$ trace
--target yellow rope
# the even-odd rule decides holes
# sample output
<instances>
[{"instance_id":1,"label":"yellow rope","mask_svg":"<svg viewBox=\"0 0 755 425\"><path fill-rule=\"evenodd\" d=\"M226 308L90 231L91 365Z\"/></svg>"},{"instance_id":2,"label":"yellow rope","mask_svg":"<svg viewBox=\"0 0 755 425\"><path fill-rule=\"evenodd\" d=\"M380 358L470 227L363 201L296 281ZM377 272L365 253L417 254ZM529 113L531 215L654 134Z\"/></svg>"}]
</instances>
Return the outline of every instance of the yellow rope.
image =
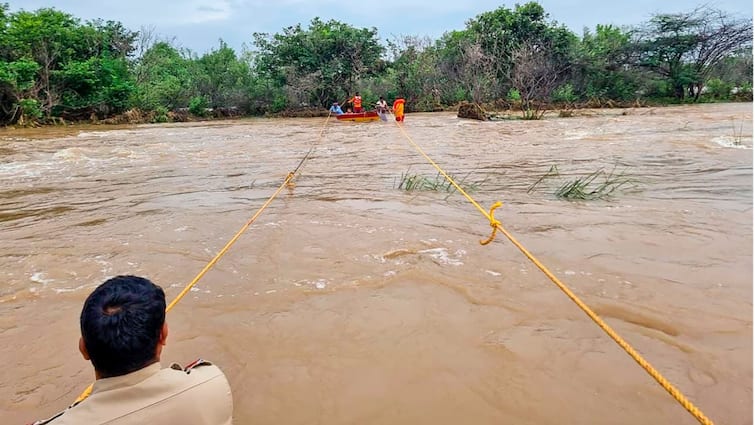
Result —
<instances>
[{"instance_id":1,"label":"yellow rope","mask_svg":"<svg viewBox=\"0 0 755 425\"><path fill-rule=\"evenodd\" d=\"M278 188L257 211L240 229L204 268L183 289L166 307L166 313L170 311L226 253L231 247L281 192L285 187L293 188L293 181L297 173L310 155L314 148L315 144L313 143L306 155L302 159L294 170L287 175L283 182ZM93 389L93 384L90 384L79 396L74 402L73 405L77 404L87 398L91 393ZM324 133L325 128L331 116L330 111L320 131L317 141L320 141Z\"/></svg>"},{"instance_id":2,"label":"yellow rope","mask_svg":"<svg viewBox=\"0 0 755 425\"><path fill-rule=\"evenodd\" d=\"M407 139L421 155L427 159L439 172L489 220L494 229L489 239L480 243L484 244L491 242L495 236L495 229L500 231L534 264L611 338L623 349L678 402L703 425L713 425L712 421L690 401L640 354L604 321L574 293L551 272L505 229L500 222L494 218L494 210L500 206L500 201L493 205L488 213L469 195L416 144L400 123L396 121L396 124Z\"/></svg>"},{"instance_id":3,"label":"yellow rope","mask_svg":"<svg viewBox=\"0 0 755 425\"><path fill-rule=\"evenodd\" d=\"M503 204L498 200L490 209L489 214L490 220L490 224L492 228L492 232L488 239L479 242L482 245L487 245L495 239L496 233L501 223L500 221L494 218L494 213L495 209L499 208Z\"/></svg>"},{"instance_id":4,"label":"yellow rope","mask_svg":"<svg viewBox=\"0 0 755 425\"><path fill-rule=\"evenodd\" d=\"M288 174L283 183L278 188L258 210L240 229L216 255L196 276L171 302L166 308L166 312L169 312L198 282L226 253L231 247L261 214L293 179L294 172Z\"/></svg>"}]
</instances>

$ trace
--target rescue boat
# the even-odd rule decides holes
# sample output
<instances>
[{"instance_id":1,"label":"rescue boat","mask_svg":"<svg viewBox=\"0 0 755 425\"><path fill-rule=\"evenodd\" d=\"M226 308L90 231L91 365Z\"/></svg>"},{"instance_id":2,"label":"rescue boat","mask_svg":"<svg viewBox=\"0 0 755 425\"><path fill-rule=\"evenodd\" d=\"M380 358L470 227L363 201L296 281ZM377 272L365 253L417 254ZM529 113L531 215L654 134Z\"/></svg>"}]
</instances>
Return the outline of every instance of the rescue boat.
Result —
<instances>
[{"instance_id":1,"label":"rescue boat","mask_svg":"<svg viewBox=\"0 0 755 425\"><path fill-rule=\"evenodd\" d=\"M365 112L355 113L347 113L336 115L336 119L340 121L367 122L376 121L381 120L377 111L366 111Z\"/></svg>"}]
</instances>

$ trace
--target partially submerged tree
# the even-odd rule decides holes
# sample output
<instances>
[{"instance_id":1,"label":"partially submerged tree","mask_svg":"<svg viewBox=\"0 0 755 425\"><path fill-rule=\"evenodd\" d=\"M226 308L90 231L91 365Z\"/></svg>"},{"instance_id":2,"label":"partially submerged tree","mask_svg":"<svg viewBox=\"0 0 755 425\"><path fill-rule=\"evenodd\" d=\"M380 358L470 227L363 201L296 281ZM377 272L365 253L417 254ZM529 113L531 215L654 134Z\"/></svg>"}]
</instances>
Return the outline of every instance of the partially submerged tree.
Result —
<instances>
[{"instance_id":1,"label":"partially submerged tree","mask_svg":"<svg viewBox=\"0 0 755 425\"><path fill-rule=\"evenodd\" d=\"M569 64L565 62L559 62L551 53L550 46L533 43L524 43L515 50L513 55L514 61L514 66L511 72L511 85L518 91L521 101L521 106L524 119L541 119L544 113L546 104L550 99L554 90L560 86L566 79L566 75L569 70Z\"/></svg>"}]
</instances>

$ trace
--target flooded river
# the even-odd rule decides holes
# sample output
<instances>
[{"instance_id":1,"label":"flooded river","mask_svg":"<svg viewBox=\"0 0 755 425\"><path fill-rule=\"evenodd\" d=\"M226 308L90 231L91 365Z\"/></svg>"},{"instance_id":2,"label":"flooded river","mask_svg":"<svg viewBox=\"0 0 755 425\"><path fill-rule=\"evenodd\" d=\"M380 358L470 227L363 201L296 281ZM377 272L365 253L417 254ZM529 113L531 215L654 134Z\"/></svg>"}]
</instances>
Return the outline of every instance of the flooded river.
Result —
<instances>
[{"instance_id":1,"label":"flooded river","mask_svg":"<svg viewBox=\"0 0 755 425\"><path fill-rule=\"evenodd\" d=\"M78 313L87 294L106 278L119 274L143 274L164 287L170 300L188 283L258 209L314 144L293 189L286 189L168 317L171 332L162 361L186 363L199 356L216 362L228 375L234 394L236 424L692 424L697 422L502 236L486 247L477 242L490 234L489 222L461 196L443 191L408 191L397 189L402 174L437 176L394 123L350 124L319 119L251 120L124 127L86 127L1 131L0 136L0 339L0 416L5 424L29 422L62 410L93 380L93 371L78 353ZM752 219L752 103L623 110L584 111L581 116L537 121L480 122L461 120L449 113L407 115L405 132L447 171L460 179L485 209L500 199L496 217L538 258L581 297L717 424L752 424ZM553 195L562 183L603 168L629 181L607 200L567 201ZM560 173L529 190L554 165Z\"/></svg>"}]
</instances>

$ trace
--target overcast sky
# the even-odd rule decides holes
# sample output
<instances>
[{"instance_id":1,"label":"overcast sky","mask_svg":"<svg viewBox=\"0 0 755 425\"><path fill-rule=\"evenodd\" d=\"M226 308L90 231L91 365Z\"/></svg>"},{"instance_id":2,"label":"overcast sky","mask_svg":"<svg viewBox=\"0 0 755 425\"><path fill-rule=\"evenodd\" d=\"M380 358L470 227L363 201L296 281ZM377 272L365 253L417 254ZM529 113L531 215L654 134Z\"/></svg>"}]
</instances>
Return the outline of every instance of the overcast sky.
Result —
<instances>
[{"instance_id":1,"label":"overcast sky","mask_svg":"<svg viewBox=\"0 0 755 425\"><path fill-rule=\"evenodd\" d=\"M239 52L243 43L249 43L254 32L279 33L282 28L300 23L306 28L311 19L318 16L324 20L335 19L357 27L377 27L380 39L389 39L399 35L417 35L437 38L447 31L464 28L465 21L483 12L493 10L503 5L512 9L516 3L526 3L526 0L515 1L473 0L372 0L366 1L344 0L134 0L122 1L93 0L3 0L9 3L12 12L22 9L32 11L46 7L53 7L71 14L85 21L98 18L119 21L132 30L138 30L142 27L152 28L163 38L175 38L178 44L201 54L217 46L221 38ZM551 19L566 25L579 36L585 27L593 30L597 24L634 25L647 21L653 14L690 11L705 0L631 0L627 1L603 0L539 0ZM733 15L753 18L753 0L715 0L706 2Z\"/></svg>"}]
</instances>

